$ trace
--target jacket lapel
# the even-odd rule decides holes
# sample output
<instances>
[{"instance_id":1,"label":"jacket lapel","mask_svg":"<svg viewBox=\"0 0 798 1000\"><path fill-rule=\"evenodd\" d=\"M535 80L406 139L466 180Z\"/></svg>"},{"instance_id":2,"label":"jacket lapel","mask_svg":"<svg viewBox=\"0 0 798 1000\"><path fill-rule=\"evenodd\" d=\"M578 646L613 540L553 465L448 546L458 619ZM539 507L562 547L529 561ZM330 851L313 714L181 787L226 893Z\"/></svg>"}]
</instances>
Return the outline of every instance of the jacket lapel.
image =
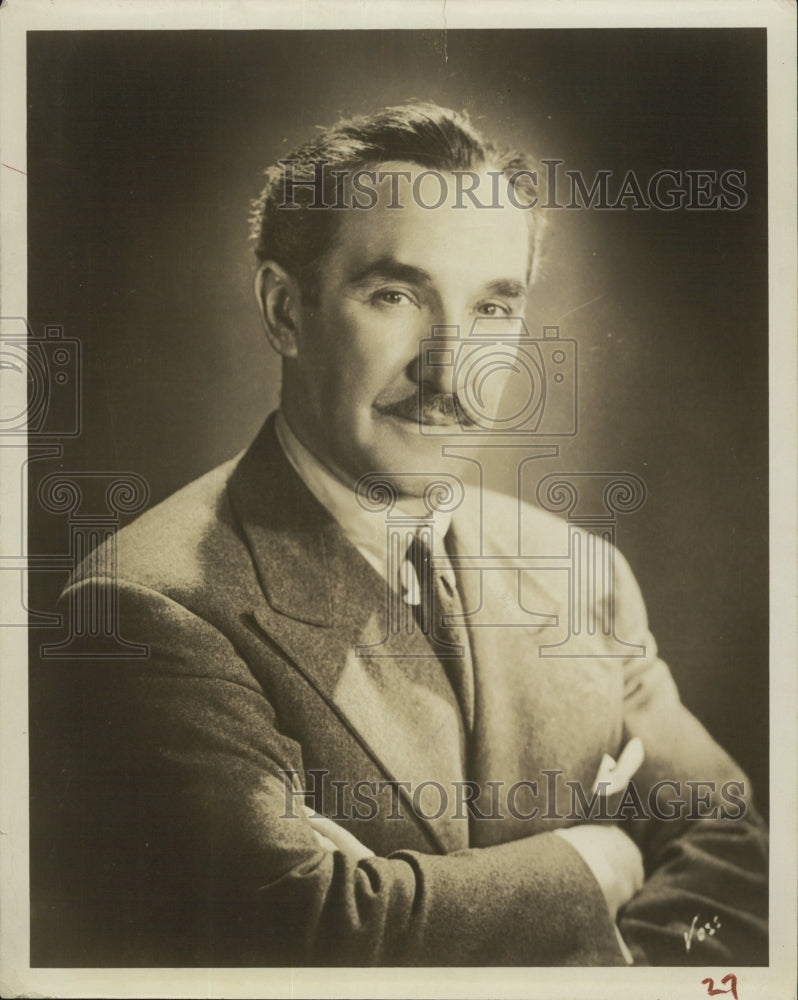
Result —
<instances>
[{"instance_id":1,"label":"jacket lapel","mask_svg":"<svg viewBox=\"0 0 798 1000\"><path fill-rule=\"evenodd\" d=\"M345 537L339 525L313 497L288 463L276 438L272 417L234 471L229 484L230 496L250 548L265 598L252 612L269 643L278 645L284 660L300 673L373 759L388 780L410 783L411 797L405 794L407 810L417 817L437 850L448 851L467 845L467 822L454 820L449 807L438 817L440 797L431 782L439 782L452 796L452 783L463 779L463 732L457 703L443 669L420 632L414 629L388 636L388 585ZM413 804L409 800L420 785L423 791ZM357 781L362 775L341 775Z\"/></svg>"}]
</instances>

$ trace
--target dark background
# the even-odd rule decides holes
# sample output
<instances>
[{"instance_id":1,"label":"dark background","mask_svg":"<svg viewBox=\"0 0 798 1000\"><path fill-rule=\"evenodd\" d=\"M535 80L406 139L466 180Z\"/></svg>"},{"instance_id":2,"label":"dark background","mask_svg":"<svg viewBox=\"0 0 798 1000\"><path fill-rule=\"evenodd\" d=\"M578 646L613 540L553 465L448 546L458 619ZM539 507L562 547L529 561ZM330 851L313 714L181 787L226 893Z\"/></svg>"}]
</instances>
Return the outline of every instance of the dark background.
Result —
<instances>
[{"instance_id":1,"label":"dark background","mask_svg":"<svg viewBox=\"0 0 798 1000\"><path fill-rule=\"evenodd\" d=\"M254 301L247 216L264 168L335 118L418 97L466 110L487 134L584 172L634 170L643 180L659 169L746 170L748 203L742 211L552 211L547 271L529 306L530 329L557 323L580 347L580 432L544 470L634 471L644 479L649 494L643 509L619 521L618 542L635 571L647 601L652 626L686 703L751 774L762 805L767 803L768 693L768 555L766 77L764 30L650 30L297 32L31 32L29 37L29 322L37 335L50 322L83 344L83 432L64 444L63 461L33 462L30 497L40 476L55 470L133 470L148 480L153 503L245 446L277 400L278 367L264 339ZM65 552L68 547L66 518L43 514L34 500L30 508L31 553ZM65 576L33 573L29 597L33 609L49 607ZM488 470L491 484L510 489L513 472L493 463ZM33 720L32 765L46 743L46 727ZM33 630L32 652L50 635Z\"/></svg>"}]
</instances>

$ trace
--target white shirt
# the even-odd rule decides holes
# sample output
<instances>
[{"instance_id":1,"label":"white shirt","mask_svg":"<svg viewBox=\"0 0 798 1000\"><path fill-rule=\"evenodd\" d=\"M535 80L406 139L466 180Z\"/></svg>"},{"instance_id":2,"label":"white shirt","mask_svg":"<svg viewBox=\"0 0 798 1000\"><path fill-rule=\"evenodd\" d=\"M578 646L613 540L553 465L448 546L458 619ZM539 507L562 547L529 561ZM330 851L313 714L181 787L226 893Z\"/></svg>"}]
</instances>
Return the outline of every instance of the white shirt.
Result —
<instances>
[{"instance_id":1,"label":"white shirt","mask_svg":"<svg viewBox=\"0 0 798 1000\"><path fill-rule=\"evenodd\" d=\"M277 438L290 464L315 498L339 524L347 538L373 567L409 605L419 604L421 600L419 583L414 568L407 559L402 560L396 574L390 573L386 541L386 524L384 516L364 509L358 501L354 489L337 478L300 442L286 421L282 411L277 411L275 426ZM434 536L433 547L437 557L445 553L444 538L450 526L451 512L429 512L425 506L420 516L431 528ZM393 517L412 516L416 502L408 500L405 506L397 505L391 513ZM450 583L455 584L451 567L443 570L444 576L451 576ZM389 580L389 574L396 578Z\"/></svg>"}]
</instances>

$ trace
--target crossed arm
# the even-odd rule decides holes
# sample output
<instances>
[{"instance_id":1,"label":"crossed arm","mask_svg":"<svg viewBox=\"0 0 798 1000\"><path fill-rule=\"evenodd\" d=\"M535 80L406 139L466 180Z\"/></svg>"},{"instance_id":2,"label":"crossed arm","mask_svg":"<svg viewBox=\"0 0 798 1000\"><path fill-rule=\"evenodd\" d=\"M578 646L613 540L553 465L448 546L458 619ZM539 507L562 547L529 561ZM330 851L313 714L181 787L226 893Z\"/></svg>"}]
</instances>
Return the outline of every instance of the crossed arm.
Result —
<instances>
[{"instance_id":1,"label":"crossed arm","mask_svg":"<svg viewBox=\"0 0 798 1000\"><path fill-rule=\"evenodd\" d=\"M654 788L664 816L613 824L582 823L547 835L566 841L583 862L604 903L604 916L620 934L619 948L628 962L627 943L635 963L660 965L767 964L768 872L768 839L765 825L756 810L747 776L715 742L695 717L682 705L668 668L657 656L655 641L649 632L644 604L635 580L623 557L616 552L615 620L619 635L646 648L647 656L625 663L624 704L624 732L626 744L617 762L606 761L595 781L610 780L604 794L618 797L631 780L642 801L648 801ZM699 808L685 810L678 795L693 783L703 786ZM738 814L728 817L720 789L729 784L740 792ZM345 851L354 845L336 842L335 830L313 818L310 825L330 843Z\"/></svg>"},{"instance_id":2,"label":"crossed arm","mask_svg":"<svg viewBox=\"0 0 798 1000\"><path fill-rule=\"evenodd\" d=\"M657 964L741 964L765 961L765 832L752 807L741 822L633 823L626 827L581 825L559 834L543 833L493 847L436 855L408 849L377 857L323 819L285 820L284 771L302 769L302 748L284 735L268 698L231 642L217 629L176 602L143 587L121 587L127 624L150 643L152 656L145 665L92 662L63 674L67 692L59 704L72 748L72 763L61 765L61 813L54 813L53 839L68 855L57 869L49 912L69 954L68 964L174 965L367 964L402 965L560 965L625 964L614 920L637 962ZM741 773L679 702L666 667L649 664L643 677L630 677L625 718L628 739L640 735L647 753L634 778L645 788L663 777L694 778L696 758L720 779ZM722 931L687 952L683 935L694 915L723 923ZM621 782L630 758L617 762ZM62 711L71 696L75 714Z\"/></svg>"},{"instance_id":3,"label":"crossed arm","mask_svg":"<svg viewBox=\"0 0 798 1000\"><path fill-rule=\"evenodd\" d=\"M602 892L610 918L614 921L620 907L629 901L642 886L644 877L642 853L631 838L615 825L584 824L579 826L558 829L554 832L567 841L579 854L591 872ZM315 812L308 806L303 806L304 812L320 847L329 852L339 851L356 863L376 855L352 834L325 816ZM622 793L642 761L643 751L642 741L635 736L625 747L617 763L606 754L593 787L608 797ZM634 964L634 959L616 926L618 944L627 964Z\"/></svg>"}]
</instances>

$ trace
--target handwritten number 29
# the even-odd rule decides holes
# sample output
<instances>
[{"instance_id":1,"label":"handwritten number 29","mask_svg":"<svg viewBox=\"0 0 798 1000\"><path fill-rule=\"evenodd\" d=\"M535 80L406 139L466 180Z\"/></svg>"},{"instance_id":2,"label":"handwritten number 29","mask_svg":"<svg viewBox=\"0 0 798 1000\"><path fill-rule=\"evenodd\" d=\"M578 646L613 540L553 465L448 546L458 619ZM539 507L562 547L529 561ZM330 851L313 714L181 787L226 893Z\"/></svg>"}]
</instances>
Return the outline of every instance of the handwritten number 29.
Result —
<instances>
[{"instance_id":1,"label":"handwritten number 29","mask_svg":"<svg viewBox=\"0 0 798 1000\"><path fill-rule=\"evenodd\" d=\"M715 996L723 994L731 994L735 1000L739 1000L737 992L737 977L733 974L729 973L720 980L721 985L730 984L727 989L715 988L714 983L714 979L709 977L702 980L702 984L707 986L707 996Z\"/></svg>"}]
</instances>

